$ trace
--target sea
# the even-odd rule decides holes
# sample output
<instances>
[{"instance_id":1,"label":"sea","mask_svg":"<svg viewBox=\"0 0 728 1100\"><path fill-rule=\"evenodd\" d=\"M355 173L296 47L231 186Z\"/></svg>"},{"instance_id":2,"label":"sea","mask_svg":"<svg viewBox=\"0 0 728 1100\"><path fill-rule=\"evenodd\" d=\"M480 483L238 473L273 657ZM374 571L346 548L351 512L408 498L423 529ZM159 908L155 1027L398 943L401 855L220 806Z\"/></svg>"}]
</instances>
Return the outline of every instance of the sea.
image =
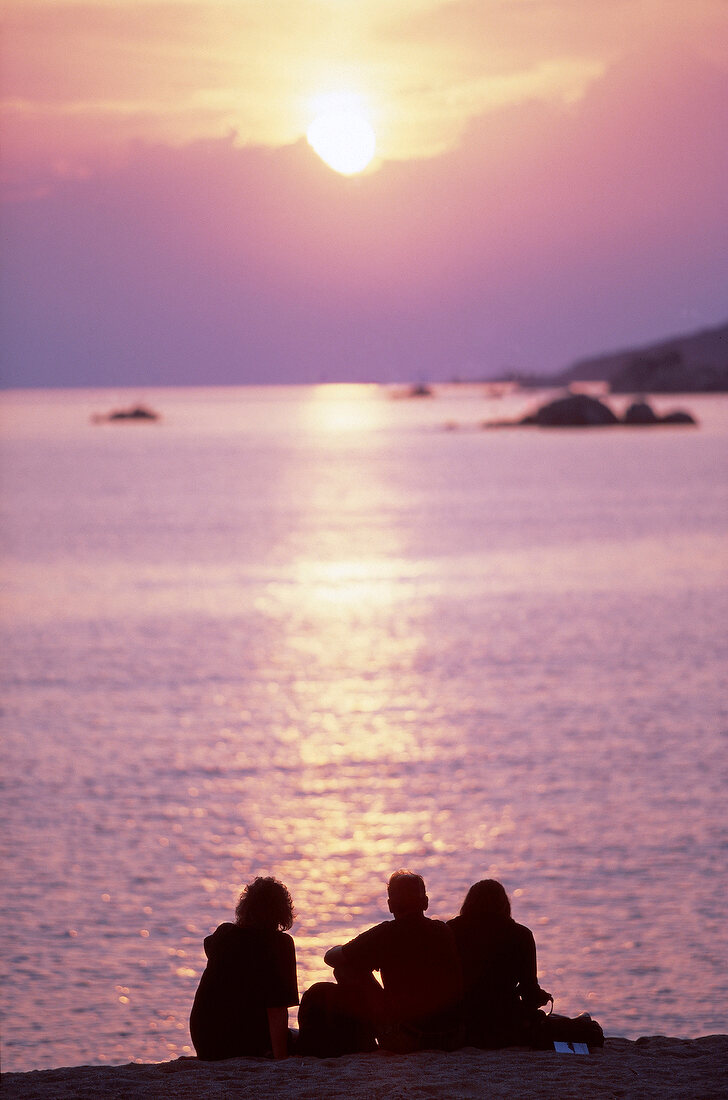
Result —
<instances>
[{"instance_id":1,"label":"sea","mask_svg":"<svg viewBox=\"0 0 728 1100\"><path fill-rule=\"evenodd\" d=\"M321 957L327 948L386 918L386 879L401 866L425 876L432 917L453 917L473 881L497 877L509 892L515 918L535 932L541 982L564 1015L589 1011L609 1035L690 1037L728 1031L726 888L726 699L728 395L683 395L654 398L658 412L687 407L699 425L577 429L493 428L549 395L477 385L435 386L430 397L378 385L8 392L0 395L2 543L2 1049L4 1070L164 1060L192 1054L187 1018L204 961L203 938L232 915L240 891L255 875L276 875L293 893L299 989L331 976ZM98 421L98 415L142 403L159 412L157 421ZM610 397L617 412L631 399Z\"/></svg>"}]
</instances>

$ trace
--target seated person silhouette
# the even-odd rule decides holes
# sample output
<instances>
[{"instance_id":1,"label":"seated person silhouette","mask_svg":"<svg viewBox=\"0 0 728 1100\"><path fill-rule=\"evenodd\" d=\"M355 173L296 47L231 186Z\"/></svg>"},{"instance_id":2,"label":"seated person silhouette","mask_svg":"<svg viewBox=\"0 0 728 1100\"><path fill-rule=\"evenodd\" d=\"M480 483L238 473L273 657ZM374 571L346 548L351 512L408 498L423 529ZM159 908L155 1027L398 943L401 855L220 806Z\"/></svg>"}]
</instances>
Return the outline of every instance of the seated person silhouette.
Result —
<instances>
[{"instance_id":1,"label":"seated person silhouette","mask_svg":"<svg viewBox=\"0 0 728 1100\"><path fill-rule=\"evenodd\" d=\"M424 916L429 903L422 877L402 869L391 876L388 885L388 907L394 918L375 926L344 945L330 948L323 960L333 968L337 984L317 983L303 995L299 1016L299 1053L328 1056L375 1049L375 1037L380 1047L401 1053L424 1049L455 1049L456 1008L462 989L458 958L452 933L444 923ZM375 970L381 973L382 986L372 975Z\"/></svg>"},{"instance_id":2,"label":"seated person silhouette","mask_svg":"<svg viewBox=\"0 0 728 1100\"><path fill-rule=\"evenodd\" d=\"M235 923L225 922L203 941L208 962L196 992L190 1018L190 1032L198 1059L217 1060L242 1056L285 1058L289 1052L288 1007L298 1004L295 949L293 939L284 931L291 927L295 915L290 894L285 886L273 878L256 877L244 890L237 905Z\"/></svg>"},{"instance_id":3,"label":"seated person silhouette","mask_svg":"<svg viewBox=\"0 0 728 1100\"><path fill-rule=\"evenodd\" d=\"M512 920L510 902L503 885L495 880L482 880L470 888L458 916L447 922L455 937L464 979L464 992L461 1007L462 1044L485 1048L529 1044L531 1030L539 1016L537 1009L553 998L538 985L535 941L530 929Z\"/></svg>"}]
</instances>

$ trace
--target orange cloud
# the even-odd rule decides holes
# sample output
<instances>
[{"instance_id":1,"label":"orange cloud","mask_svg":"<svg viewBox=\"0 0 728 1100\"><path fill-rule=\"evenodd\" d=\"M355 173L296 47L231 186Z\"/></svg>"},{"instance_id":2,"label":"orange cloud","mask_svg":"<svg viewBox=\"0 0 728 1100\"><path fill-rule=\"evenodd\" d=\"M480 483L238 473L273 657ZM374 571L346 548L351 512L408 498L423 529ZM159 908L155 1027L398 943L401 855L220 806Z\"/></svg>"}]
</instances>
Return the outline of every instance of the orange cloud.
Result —
<instances>
[{"instance_id":1,"label":"orange cloud","mask_svg":"<svg viewBox=\"0 0 728 1100\"><path fill-rule=\"evenodd\" d=\"M594 84L575 110L533 100L484 114L470 124L458 146L434 159L387 162L377 173L351 180L332 174L301 141L281 148L242 148L229 137L179 145L137 143L126 162L102 175L77 173L72 162L60 166L53 186L38 172L31 201L16 203L5 213L0 303L6 385L55 381L121 383L316 379L325 367L328 378L393 378L484 373L501 368L554 369L579 356L721 321L725 315L727 146L715 137L728 129L727 74L694 55L677 51L627 59Z\"/></svg>"},{"instance_id":2,"label":"orange cloud","mask_svg":"<svg viewBox=\"0 0 728 1100\"><path fill-rule=\"evenodd\" d=\"M605 4L602 0L482 0L456 3L433 0L284 0L263 4L255 0L87 0L82 4L57 0L9 0L4 18L2 72L7 159L95 164L139 139L175 144L233 133L238 144L278 147L297 141L307 128L316 96L333 92L354 94L365 104L378 135L378 150L383 160L432 157L456 146L472 120L528 100L573 107L627 51L670 51L675 43L718 60L727 41L728 14L722 0L637 0Z\"/></svg>"}]
</instances>

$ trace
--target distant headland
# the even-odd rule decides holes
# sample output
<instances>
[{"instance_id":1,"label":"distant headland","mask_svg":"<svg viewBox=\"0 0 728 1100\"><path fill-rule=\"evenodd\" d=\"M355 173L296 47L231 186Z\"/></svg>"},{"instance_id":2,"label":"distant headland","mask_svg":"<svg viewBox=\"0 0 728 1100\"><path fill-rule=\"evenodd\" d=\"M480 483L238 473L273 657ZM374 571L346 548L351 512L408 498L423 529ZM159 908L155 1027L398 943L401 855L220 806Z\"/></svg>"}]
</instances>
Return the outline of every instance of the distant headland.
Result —
<instances>
[{"instance_id":1,"label":"distant headland","mask_svg":"<svg viewBox=\"0 0 728 1100\"><path fill-rule=\"evenodd\" d=\"M651 344L579 360L555 375L513 374L503 380L517 383L523 387L537 388L566 386L575 382L604 381L612 393L661 393L728 392L728 323L719 326L684 335L680 335Z\"/></svg>"}]
</instances>

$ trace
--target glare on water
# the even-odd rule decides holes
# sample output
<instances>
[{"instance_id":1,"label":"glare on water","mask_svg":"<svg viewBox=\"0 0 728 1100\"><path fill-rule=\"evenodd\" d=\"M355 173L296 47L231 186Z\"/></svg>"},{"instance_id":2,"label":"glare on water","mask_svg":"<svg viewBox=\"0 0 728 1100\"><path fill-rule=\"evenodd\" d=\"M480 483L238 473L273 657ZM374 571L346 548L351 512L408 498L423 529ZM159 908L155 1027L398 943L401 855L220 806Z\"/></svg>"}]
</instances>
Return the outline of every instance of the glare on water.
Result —
<instances>
[{"instance_id":1,"label":"glare on water","mask_svg":"<svg viewBox=\"0 0 728 1100\"><path fill-rule=\"evenodd\" d=\"M426 876L433 916L453 916L471 882L490 875L504 881L517 917L536 932L541 978L562 1012L592 1011L610 1034L702 1034L726 1029L723 818L725 710L719 688L725 657L725 505L728 402L720 397L661 401L693 408L701 428L482 431L481 421L503 417L503 406L475 387L444 387L432 399L394 400L378 387L160 391L144 397L164 414L159 424L91 424L89 415L115 402L104 393L11 393L3 396L3 633L5 637L3 966L4 1068L163 1058L190 1052L187 1015L203 963L202 937L231 914L239 887L256 873L274 873L290 886L299 916L294 927L301 989L326 975L323 950L386 916L384 881L394 867L408 865ZM529 399L516 394L504 400L515 411Z\"/></svg>"}]
</instances>

